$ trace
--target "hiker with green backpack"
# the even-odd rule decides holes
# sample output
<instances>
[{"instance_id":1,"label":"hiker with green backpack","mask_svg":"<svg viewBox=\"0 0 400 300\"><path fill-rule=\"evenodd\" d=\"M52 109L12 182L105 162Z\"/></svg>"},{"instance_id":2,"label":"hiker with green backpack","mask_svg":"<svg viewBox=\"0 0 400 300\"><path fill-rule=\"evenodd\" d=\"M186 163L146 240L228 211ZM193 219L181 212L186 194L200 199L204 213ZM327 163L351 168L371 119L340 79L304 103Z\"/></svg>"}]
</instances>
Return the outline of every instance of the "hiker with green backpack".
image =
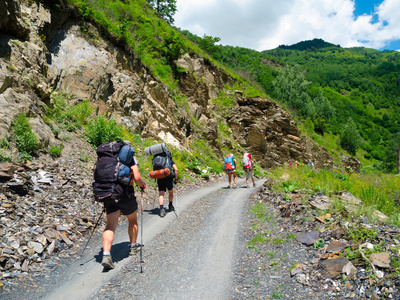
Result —
<instances>
[{"instance_id":1,"label":"hiker with green backpack","mask_svg":"<svg viewBox=\"0 0 400 300\"><path fill-rule=\"evenodd\" d=\"M134 255L141 250L142 245L137 243L138 230L137 213L138 206L134 192L133 182L142 189L142 193L146 186L140 174L137 161L134 156L135 150L130 145L130 143L120 140L116 142L107 142L100 145L96 150L98 157L94 173L93 193L95 200L104 204L104 209L107 215L106 220L106 226L102 237L103 251L102 266L106 269L112 269L115 267L111 256L111 249L118 223L118 219L121 214L126 216L128 220L129 250L129 255Z\"/></svg>"}]
</instances>

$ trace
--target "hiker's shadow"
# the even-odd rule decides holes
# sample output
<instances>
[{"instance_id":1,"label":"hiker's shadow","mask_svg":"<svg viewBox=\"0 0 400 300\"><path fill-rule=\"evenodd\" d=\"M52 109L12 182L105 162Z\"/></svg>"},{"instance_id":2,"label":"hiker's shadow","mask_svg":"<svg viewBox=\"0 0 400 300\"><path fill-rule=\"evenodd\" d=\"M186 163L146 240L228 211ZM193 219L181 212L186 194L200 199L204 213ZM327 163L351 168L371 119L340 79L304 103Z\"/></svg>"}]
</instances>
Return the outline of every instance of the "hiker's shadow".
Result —
<instances>
[{"instance_id":1,"label":"hiker's shadow","mask_svg":"<svg viewBox=\"0 0 400 300\"><path fill-rule=\"evenodd\" d=\"M111 254L112 260L115 263L119 262L128 257L129 257L129 242L122 242L116 244L112 246L111 250ZM103 248L101 248L99 252L99 253L94 256L97 263L101 263L102 262L103 254ZM104 269L103 272L108 272L109 270Z\"/></svg>"},{"instance_id":2,"label":"hiker's shadow","mask_svg":"<svg viewBox=\"0 0 400 300\"><path fill-rule=\"evenodd\" d=\"M158 208L154 208L145 210L143 211L146 212L151 215L159 215L160 213L160 208L156 207Z\"/></svg>"}]
</instances>

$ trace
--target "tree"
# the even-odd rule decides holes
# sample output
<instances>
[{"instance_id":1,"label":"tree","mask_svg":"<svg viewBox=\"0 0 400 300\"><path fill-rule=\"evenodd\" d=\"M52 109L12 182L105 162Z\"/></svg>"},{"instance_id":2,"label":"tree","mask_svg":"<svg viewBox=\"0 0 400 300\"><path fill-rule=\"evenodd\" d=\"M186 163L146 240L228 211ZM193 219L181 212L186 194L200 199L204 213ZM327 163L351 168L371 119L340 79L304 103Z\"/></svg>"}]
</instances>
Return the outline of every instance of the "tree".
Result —
<instances>
[{"instance_id":1,"label":"tree","mask_svg":"<svg viewBox=\"0 0 400 300\"><path fill-rule=\"evenodd\" d=\"M283 69L281 73L272 84L274 88L274 93L277 98L284 103L287 103L290 107L295 109L299 111L303 116L307 117L312 116L315 112L315 108L307 91L308 87L311 83L305 79L305 71L298 66L297 65L293 66L286 65Z\"/></svg>"},{"instance_id":2,"label":"tree","mask_svg":"<svg viewBox=\"0 0 400 300\"><path fill-rule=\"evenodd\" d=\"M200 48L202 49L211 55L216 52L218 48L216 48L218 47L214 44L220 41L221 39L218 37L207 36L205 33L204 36L201 38L200 39L198 43Z\"/></svg>"},{"instance_id":3,"label":"tree","mask_svg":"<svg viewBox=\"0 0 400 300\"><path fill-rule=\"evenodd\" d=\"M315 131L322 135L323 135L326 129L328 123L330 119L334 118L335 114L336 114L335 109L331 104L329 100L325 97L321 89L320 90L319 88L317 97L313 100L314 105L315 109L315 114L313 119L315 126Z\"/></svg>"},{"instance_id":4,"label":"tree","mask_svg":"<svg viewBox=\"0 0 400 300\"><path fill-rule=\"evenodd\" d=\"M344 150L348 151L351 155L355 156L361 142L361 137L358 131L355 123L352 118L349 118L348 121L344 127L344 128L340 135L339 140L340 145Z\"/></svg>"},{"instance_id":5,"label":"tree","mask_svg":"<svg viewBox=\"0 0 400 300\"><path fill-rule=\"evenodd\" d=\"M174 61L176 60L187 51L187 48L184 40L181 35L173 31L169 31L171 32L164 38L164 44L161 50L162 50L163 55L166 59L169 64L173 65Z\"/></svg>"},{"instance_id":6,"label":"tree","mask_svg":"<svg viewBox=\"0 0 400 300\"><path fill-rule=\"evenodd\" d=\"M148 2L160 16L170 24L174 24L174 20L173 15L175 14L177 10L176 4L176 0L147 0L147 4Z\"/></svg>"}]
</instances>

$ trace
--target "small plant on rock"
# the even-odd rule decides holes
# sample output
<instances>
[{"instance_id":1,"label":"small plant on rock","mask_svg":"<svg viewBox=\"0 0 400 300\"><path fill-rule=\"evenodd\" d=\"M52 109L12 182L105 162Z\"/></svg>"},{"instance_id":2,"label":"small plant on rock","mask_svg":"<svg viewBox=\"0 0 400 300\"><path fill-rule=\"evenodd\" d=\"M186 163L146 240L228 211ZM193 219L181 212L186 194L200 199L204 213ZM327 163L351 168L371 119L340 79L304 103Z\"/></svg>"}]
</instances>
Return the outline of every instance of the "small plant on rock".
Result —
<instances>
[{"instance_id":1,"label":"small plant on rock","mask_svg":"<svg viewBox=\"0 0 400 300\"><path fill-rule=\"evenodd\" d=\"M55 157L59 157L61 156L62 148L63 147L57 146L51 146L50 150L49 152L51 156Z\"/></svg>"}]
</instances>

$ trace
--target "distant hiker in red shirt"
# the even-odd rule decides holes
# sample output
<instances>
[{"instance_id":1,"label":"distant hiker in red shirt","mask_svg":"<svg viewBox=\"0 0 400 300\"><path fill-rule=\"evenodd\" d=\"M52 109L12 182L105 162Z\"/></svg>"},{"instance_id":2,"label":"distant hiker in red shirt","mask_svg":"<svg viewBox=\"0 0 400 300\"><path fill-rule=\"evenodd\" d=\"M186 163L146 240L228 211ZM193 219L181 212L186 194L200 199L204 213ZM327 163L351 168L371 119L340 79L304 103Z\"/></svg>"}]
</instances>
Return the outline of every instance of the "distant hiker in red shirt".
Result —
<instances>
[{"instance_id":1,"label":"distant hiker in red shirt","mask_svg":"<svg viewBox=\"0 0 400 300\"><path fill-rule=\"evenodd\" d=\"M253 176L253 168L254 162L251 157L251 154L249 153L244 153L242 161L243 169L245 172L246 176L246 180L247 188L250 188L249 181L249 179L251 179L253 183L253 187L255 187L256 186L254 177Z\"/></svg>"}]
</instances>

